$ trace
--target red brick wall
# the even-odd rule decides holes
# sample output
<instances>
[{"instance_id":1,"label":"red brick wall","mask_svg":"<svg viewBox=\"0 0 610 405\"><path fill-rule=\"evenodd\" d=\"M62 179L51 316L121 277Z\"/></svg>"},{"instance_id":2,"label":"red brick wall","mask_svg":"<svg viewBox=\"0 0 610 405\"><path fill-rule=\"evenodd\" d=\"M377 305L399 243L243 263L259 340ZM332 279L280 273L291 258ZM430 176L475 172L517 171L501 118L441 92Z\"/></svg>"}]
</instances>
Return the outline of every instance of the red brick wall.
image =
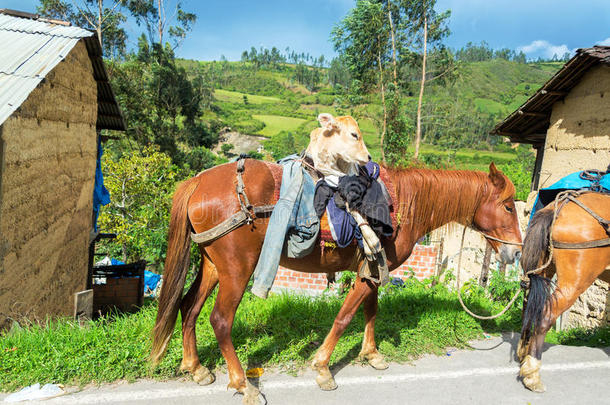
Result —
<instances>
[{"instance_id":1,"label":"red brick wall","mask_svg":"<svg viewBox=\"0 0 610 405\"><path fill-rule=\"evenodd\" d=\"M416 245L410 257L400 266L390 273L390 277L405 279L413 275L419 280L432 277L435 273L438 250L437 246L432 246ZM305 273L291 270L280 266L274 282L273 289L278 290L286 289L295 290L309 294L320 294L327 286L327 278L325 273Z\"/></svg>"}]
</instances>

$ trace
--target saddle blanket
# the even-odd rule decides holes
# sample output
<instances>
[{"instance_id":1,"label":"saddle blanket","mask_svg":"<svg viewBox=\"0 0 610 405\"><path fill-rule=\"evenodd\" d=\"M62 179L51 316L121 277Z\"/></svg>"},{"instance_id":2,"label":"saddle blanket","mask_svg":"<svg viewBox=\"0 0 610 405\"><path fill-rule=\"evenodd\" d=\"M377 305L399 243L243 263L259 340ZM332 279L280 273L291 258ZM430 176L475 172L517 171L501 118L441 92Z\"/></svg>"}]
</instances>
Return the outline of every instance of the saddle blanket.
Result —
<instances>
[{"instance_id":1,"label":"saddle blanket","mask_svg":"<svg viewBox=\"0 0 610 405\"><path fill-rule=\"evenodd\" d=\"M555 200L556 196L561 192L567 190L582 190L582 189L605 193L610 193L610 170L605 172L597 171L579 171L566 176L547 188L540 189L533 206L529 221L531 220L536 212Z\"/></svg>"}]
</instances>

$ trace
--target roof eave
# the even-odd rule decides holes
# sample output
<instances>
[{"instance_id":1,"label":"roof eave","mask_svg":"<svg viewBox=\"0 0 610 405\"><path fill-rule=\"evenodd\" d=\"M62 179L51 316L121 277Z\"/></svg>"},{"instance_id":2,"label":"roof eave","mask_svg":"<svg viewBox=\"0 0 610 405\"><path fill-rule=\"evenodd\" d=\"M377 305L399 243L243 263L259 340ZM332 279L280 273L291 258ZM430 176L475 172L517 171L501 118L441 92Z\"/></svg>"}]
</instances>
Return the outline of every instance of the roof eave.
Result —
<instances>
[{"instance_id":1,"label":"roof eave","mask_svg":"<svg viewBox=\"0 0 610 405\"><path fill-rule=\"evenodd\" d=\"M564 98L590 68L600 63L610 64L610 47L597 46L590 48L578 49L576 55L571 59L548 81L521 106L493 128L491 134L509 137L514 142L536 144L545 142L545 133L549 126L553 105Z\"/></svg>"}]
</instances>

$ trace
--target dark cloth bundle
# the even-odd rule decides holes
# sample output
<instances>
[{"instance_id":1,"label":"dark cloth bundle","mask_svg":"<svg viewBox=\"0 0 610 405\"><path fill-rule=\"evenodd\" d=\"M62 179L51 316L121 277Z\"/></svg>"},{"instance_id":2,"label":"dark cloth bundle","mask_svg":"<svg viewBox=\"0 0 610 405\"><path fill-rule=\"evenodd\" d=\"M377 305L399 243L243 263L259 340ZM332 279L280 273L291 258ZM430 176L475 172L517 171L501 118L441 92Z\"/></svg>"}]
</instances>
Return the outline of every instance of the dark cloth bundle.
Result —
<instances>
[{"instance_id":1,"label":"dark cloth bundle","mask_svg":"<svg viewBox=\"0 0 610 405\"><path fill-rule=\"evenodd\" d=\"M322 217L328 206L330 215L335 215L336 211L342 210L349 219L341 221L344 225L354 226L355 223L349 214L345 213L345 203L347 202L351 208L361 213L375 232L380 235L389 237L393 234L393 230L389 207L389 199L381 183L377 181L379 174L379 165L371 161L364 166L359 167L359 175L351 175L340 177L337 189L322 180L316 184L314 207L318 216Z\"/></svg>"}]
</instances>

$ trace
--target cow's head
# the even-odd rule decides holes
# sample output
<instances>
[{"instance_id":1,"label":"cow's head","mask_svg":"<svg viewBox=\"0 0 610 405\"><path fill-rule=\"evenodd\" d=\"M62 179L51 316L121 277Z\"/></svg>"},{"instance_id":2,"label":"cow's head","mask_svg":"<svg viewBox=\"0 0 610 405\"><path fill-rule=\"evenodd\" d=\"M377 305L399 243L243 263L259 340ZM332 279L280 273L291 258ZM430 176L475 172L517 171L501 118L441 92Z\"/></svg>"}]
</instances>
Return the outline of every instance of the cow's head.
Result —
<instances>
[{"instance_id":1,"label":"cow's head","mask_svg":"<svg viewBox=\"0 0 610 405\"><path fill-rule=\"evenodd\" d=\"M333 117L331 114L323 113L317 117L321 127L313 130L310 135L310 142L307 151L312 158L317 169L325 175L332 174L347 173L351 164L365 165L370 159L370 155L362 138L360 130L356 121L350 116Z\"/></svg>"}]
</instances>

